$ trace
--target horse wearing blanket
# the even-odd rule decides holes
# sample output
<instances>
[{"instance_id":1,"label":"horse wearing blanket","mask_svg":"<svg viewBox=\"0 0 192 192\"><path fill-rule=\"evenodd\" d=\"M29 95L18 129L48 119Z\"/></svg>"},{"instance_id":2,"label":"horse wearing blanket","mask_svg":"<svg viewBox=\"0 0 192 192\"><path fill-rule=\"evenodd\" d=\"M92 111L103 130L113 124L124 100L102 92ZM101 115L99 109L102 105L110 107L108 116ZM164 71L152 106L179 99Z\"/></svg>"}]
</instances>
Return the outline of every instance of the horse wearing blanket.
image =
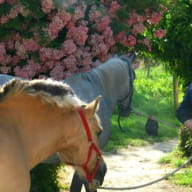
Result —
<instances>
[{"instance_id":1,"label":"horse wearing blanket","mask_svg":"<svg viewBox=\"0 0 192 192\"><path fill-rule=\"evenodd\" d=\"M105 146L109 140L111 135L111 124L110 120L115 106L117 105L119 110L119 115L125 117L129 116L131 110L131 106L130 108L132 98L133 90L133 81L135 78L135 74L133 69L132 64L135 58L135 53L132 53L129 57L125 56L115 56L97 67L89 72L76 74L63 81L70 85L74 89L78 96L80 98L87 101L90 101L98 95L102 95L102 97L99 110L98 109L98 114L100 118L103 129L102 133L99 137L99 144L102 149ZM72 182L70 189L71 192L81 192L82 183L85 183L86 192L89 192L88 185L83 180L79 179L78 174L74 174Z\"/></svg>"},{"instance_id":2,"label":"horse wearing blanket","mask_svg":"<svg viewBox=\"0 0 192 192\"><path fill-rule=\"evenodd\" d=\"M98 135L101 131L101 127L99 119L96 113L99 103L100 97L89 103L85 103L77 97L73 90L69 85L50 80L36 80L28 81L13 79L0 88L0 155L0 192L29 192L30 188L30 176L29 171L36 165L54 153L58 152L61 161L73 165L79 176L86 179L90 184L90 190L94 191L103 181L106 170L106 166L102 158L101 153L98 147Z\"/></svg>"}]
</instances>

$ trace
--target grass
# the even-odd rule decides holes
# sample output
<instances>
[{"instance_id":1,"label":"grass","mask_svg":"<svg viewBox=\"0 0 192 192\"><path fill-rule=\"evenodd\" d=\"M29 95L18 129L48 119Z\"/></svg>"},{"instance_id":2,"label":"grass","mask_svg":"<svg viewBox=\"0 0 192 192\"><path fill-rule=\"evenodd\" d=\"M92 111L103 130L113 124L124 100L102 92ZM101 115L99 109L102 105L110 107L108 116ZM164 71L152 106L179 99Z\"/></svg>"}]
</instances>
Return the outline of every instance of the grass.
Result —
<instances>
[{"instance_id":1,"label":"grass","mask_svg":"<svg viewBox=\"0 0 192 192\"><path fill-rule=\"evenodd\" d=\"M167 179L172 183L179 185L190 187L192 187L192 169L191 171L192 166L190 163L189 165L181 170L177 173L171 177ZM183 157L183 153L177 149L176 150L163 157L159 160L159 163L164 164L166 166L170 166L176 168L180 166L185 162L186 162L187 158L185 157Z\"/></svg>"}]
</instances>

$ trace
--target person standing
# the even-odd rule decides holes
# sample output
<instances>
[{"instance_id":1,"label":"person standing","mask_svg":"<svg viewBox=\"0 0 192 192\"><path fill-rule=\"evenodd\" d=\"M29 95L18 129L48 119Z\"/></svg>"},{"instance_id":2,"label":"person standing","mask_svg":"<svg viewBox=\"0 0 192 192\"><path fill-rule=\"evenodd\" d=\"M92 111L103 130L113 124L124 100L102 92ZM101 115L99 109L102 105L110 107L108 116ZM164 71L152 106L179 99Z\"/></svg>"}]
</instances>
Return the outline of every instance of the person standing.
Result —
<instances>
[{"instance_id":1,"label":"person standing","mask_svg":"<svg viewBox=\"0 0 192 192\"><path fill-rule=\"evenodd\" d=\"M188 88L184 96L183 100L177 110L177 117L180 122L183 123L183 124L190 132L192 135L192 83L191 83Z\"/></svg>"}]
</instances>

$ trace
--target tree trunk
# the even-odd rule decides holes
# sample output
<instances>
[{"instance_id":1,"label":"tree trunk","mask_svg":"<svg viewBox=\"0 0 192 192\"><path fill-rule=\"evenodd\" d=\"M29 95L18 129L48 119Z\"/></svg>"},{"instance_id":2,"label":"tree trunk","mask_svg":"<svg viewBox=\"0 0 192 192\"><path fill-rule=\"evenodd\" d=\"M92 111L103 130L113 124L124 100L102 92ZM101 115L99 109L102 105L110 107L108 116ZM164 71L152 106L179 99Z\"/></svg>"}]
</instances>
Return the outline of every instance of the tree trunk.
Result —
<instances>
[{"instance_id":1,"label":"tree trunk","mask_svg":"<svg viewBox=\"0 0 192 192\"><path fill-rule=\"evenodd\" d=\"M177 109L179 104L178 103L178 82L177 78L175 74L173 74L173 87L174 101L174 105L175 111Z\"/></svg>"}]
</instances>

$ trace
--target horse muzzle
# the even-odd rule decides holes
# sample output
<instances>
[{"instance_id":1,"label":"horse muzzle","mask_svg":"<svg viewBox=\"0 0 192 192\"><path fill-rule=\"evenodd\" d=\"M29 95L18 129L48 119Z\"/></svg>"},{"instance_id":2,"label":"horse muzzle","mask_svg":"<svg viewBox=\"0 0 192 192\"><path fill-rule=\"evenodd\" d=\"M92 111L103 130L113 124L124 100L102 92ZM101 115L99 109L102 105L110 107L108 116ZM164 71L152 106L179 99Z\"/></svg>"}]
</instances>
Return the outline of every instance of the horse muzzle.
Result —
<instances>
[{"instance_id":1,"label":"horse muzzle","mask_svg":"<svg viewBox=\"0 0 192 192\"><path fill-rule=\"evenodd\" d=\"M101 159L100 162L98 169L94 178L93 177L93 181L89 183L89 189L91 192L95 192L97 188L103 184L104 178L107 171L107 167L103 159Z\"/></svg>"}]
</instances>

